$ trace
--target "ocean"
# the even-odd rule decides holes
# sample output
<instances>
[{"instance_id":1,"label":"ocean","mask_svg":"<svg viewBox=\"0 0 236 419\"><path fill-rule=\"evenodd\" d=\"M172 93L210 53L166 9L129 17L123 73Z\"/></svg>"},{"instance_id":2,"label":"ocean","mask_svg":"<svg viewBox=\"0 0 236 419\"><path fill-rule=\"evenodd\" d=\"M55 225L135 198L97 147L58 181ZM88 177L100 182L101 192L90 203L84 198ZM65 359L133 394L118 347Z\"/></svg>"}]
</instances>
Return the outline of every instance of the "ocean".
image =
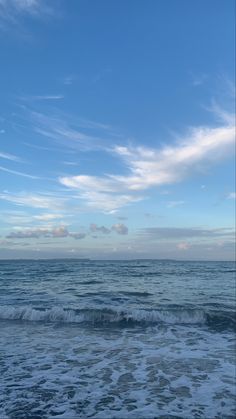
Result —
<instances>
[{"instance_id":1,"label":"ocean","mask_svg":"<svg viewBox=\"0 0 236 419\"><path fill-rule=\"evenodd\" d=\"M97 418L102 419L123 418L148 419L181 418L192 419L235 418L235 264L231 262L188 262L165 260L98 261L68 260L0 261L0 419Z\"/></svg>"}]
</instances>

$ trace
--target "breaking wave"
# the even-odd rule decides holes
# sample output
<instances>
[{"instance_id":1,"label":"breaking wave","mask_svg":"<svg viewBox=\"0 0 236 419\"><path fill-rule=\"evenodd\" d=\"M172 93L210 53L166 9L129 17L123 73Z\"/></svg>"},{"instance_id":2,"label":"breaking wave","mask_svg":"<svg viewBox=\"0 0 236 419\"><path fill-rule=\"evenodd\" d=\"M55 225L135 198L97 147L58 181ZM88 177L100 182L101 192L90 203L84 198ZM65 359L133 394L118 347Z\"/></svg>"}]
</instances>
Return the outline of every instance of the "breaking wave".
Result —
<instances>
[{"instance_id":1,"label":"breaking wave","mask_svg":"<svg viewBox=\"0 0 236 419\"><path fill-rule=\"evenodd\" d=\"M34 322L59 323L72 323L89 324L98 326L113 325L119 325L124 326L168 324L171 325L207 325L213 328L219 328L223 329L234 328L236 324L235 313L229 312L221 312L217 311L206 312L201 309L186 309L182 308L153 310L135 309L126 311L122 309L113 310L108 308L98 309L70 309L59 307L54 307L47 309L34 308L29 306L20 307L6 306L0 306L0 320L13 320Z\"/></svg>"}]
</instances>

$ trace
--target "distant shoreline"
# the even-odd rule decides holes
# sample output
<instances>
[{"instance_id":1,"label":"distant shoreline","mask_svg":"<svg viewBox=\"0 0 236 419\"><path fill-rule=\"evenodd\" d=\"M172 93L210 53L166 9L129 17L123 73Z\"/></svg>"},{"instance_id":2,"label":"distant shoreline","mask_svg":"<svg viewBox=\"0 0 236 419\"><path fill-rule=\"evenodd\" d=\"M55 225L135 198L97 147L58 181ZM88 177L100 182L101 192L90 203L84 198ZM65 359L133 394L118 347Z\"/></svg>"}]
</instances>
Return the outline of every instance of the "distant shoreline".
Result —
<instances>
[{"instance_id":1,"label":"distant shoreline","mask_svg":"<svg viewBox=\"0 0 236 419\"><path fill-rule=\"evenodd\" d=\"M44 261L63 261L86 262L140 262L147 261L168 262L206 262L206 263L210 262L214 262L225 263L232 262L236 263L236 260L228 260L194 259L161 259L155 258L125 259L103 259L81 258L62 258L58 257L56 258L4 258L0 258L0 262L4 262L14 261L12 262L20 261L24 262L25 261L33 262Z\"/></svg>"}]
</instances>

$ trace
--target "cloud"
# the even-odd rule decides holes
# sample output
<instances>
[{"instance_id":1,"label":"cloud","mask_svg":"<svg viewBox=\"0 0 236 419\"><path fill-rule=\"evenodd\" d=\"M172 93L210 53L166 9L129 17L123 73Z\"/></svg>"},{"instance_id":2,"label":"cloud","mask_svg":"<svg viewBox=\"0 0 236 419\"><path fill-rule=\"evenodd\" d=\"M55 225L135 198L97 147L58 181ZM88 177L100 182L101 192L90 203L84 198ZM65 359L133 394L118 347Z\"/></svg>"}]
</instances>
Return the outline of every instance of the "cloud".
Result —
<instances>
[{"instance_id":1,"label":"cloud","mask_svg":"<svg viewBox=\"0 0 236 419\"><path fill-rule=\"evenodd\" d=\"M68 231L64 226L59 226L61 227L54 228L51 232L52 237L56 238L67 237L70 235Z\"/></svg>"},{"instance_id":2,"label":"cloud","mask_svg":"<svg viewBox=\"0 0 236 419\"><path fill-rule=\"evenodd\" d=\"M128 227L121 223L116 224L112 225L111 229L119 234L124 235L128 234Z\"/></svg>"},{"instance_id":3,"label":"cloud","mask_svg":"<svg viewBox=\"0 0 236 419\"><path fill-rule=\"evenodd\" d=\"M156 217L158 215L154 214L147 212L146 212L143 214L145 218L146 217L148 219L152 219ZM159 215L158 217L160 217Z\"/></svg>"},{"instance_id":4,"label":"cloud","mask_svg":"<svg viewBox=\"0 0 236 419\"><path fill-rule=\"evenodd\" d=\"M19 176L28 178L33 179L43 179L37 176L31 175L23 172L12 170L2 166L0 166L0 170L11 174Z\"/></svg>"},{"instance_id":5,"label":"cloud","mask_svg":"<svg viewBox=\"0 0 236 419\"><path fill-rule=\"evenodd\" d=\"M84 233L70 233L70 236L78 240L82 239L86 237L86 234Z\"/></svg>"},{"instance_id":6,"label":"cloud","mask_svg":"<svg viewBox=\"0 0 236 419\"><path fill-rule=\"evenodd\" d=\"M33 216L33 218L39 221L51 221L57 219L63 218L64 216L60 214L48 213L44 213L46 214L42 214Z\"/></svg>"},{"instance_id":7,"label":"cloud","mask_svg":"<svg viewBox=\"0 0 236 419\"><path fill-rule=\"evenodd\" d=\"M234 192L232 192L228 194L227 198L230 199L235 200L236 198L236 193Z\"/></svg>"},{"instance_id":8,"label":"cloud","mask_svg":"<svg viewBox=\"0 0 236 419\"><path fill-rule=\"evenodd\" d=\"M26 239L33 238L48 237L48 234L49 230L45 229L34 229L32 230L28 229L26 230L13 232L9 233L6 237L8 239L23 239L28 238Z\"/></svg>"},{"instance_id":9,"label":"cloud","mask_svg":"<svg viewBox=\"0 0 236 419\"><path fill-rule=\"evenodd\" d=\"M83 239L87 235L83 233L74 233L69 232L67 228L63 226L59 226L51 229L45 228L28 229L20 230L13 232L6 236L7 239L29 239L33 238L38 239L43 237L48 238L59 238L72 237L75 239Z\"/></svg>"},{"instance_id":10,"label":"cloud","mask_svg":"<svg viewBox=\"0 0 236 419\"><path fill-rule=\"evenodd\" d=\"M25 15L38 16L47 13L51 12L51 10L53 10L48 7L49 2L54 3L50 1L40 0L0 0L0 16L4 19L10 19L10 14L14 16L17 15Z\"/></svg>"},{"instance_id":11,"label":"cloud","mask_svg":"<svg viewBox=\"0 0 236 419\"><path fill-rule=\"evenodd\" d=\"M71 166L78 166L78 163L77 162L69 161L64 161L62 162L64 165Z\"/></svg>"},{"instance_id":12,"label":"cloud","mask_svg":"<svg viewBox=\"0 0 236 419\"><path fill-rule=\"evenodd\" d=\"M58 197L53 195L41 194L26 193L16 194L11 194L7 192L2 192L4 193L0 193L0 199L10 202L17 205L30 207L34 208L38 208L56 210L60 210L64 208L66 202L66 198Z\"/></svg>"},{"instance_id":13,"label":"cloud","mask_svg":"<svg viewBox=\"0 0 236 419\"><path fill-rule=\"evenodd\" d=\"M55 94L57 95L50 94L52 95L41 95L25 96L21 98L22 100L29 101L42 101L47 100L45 101L55 100L59 100L64 99L64 95L60 94Z\"/></svg>"},{"instance_id":14,"label":"cloud","mask_svg":"<svg viewBox=\"0 0 236 419\"><path fill-rule=\"evenodd\" d=\"M192 74L192 82L193 86L200 86L204 84L208 78L208 75L206 74L200 74L196 75Z\"/></svg>"},{"instance_id":15,"label":"cloud","mask_svg":"<svg viewBox=\"0 0 236 419\"><path fill-rule=\"evenodd\" d=\"M29 225L29 224L31 221L31 217L27 215L17 215L17 212L15 216L13 212L13 216L10 211L8 212L2 212L1 214L3 218L3 223L15 225L19 226L20 225L24 224Z\"/></svg>"},{"instance_id":16,"label":"cloud","mask_svg":"<svg viewBox=\"0 0 236 419\"><path fill-rule=\"evenodd\" d=\"M110 229L107 228L103 226L99 227L95 224L94 223L90 224L90 231L94 233L99 232L103 233L104 234L108 234L110 233Z\"/></svg>"},{"instance_id":17,"label":"cloud","mask_svg":"<svg viewBox=\"0 0 236 419\"><path fill-rule=\"evenodd\" d=\"M60 226L56 227L45 227L29 228L21 229L17 228L16 231L10 232L6 237L6 239L30 239L35 238L33 239L48 238L62 238L71 237L77 240L82 239L86 237L86 233L76 232L71 232L64 226ZM115 224L110 228L102 226L98 226L93 222L90 226L90 232L95 233L109 234L114 230L117 234L124 235L128 234L128 227L123 224Z\"/></svg>"},{"instance_id":18,"label":"cloud","mask_svg":"<svg viewBox=\"0 0 236 419\"><path fill-rule=\"evenodd\" d=\"M172 208L183 205L185 202L186 201L182 201L181 200L177 201L170 201L167 203L167 207L170 208Z\"/></svg>"},{"instance_id":19,"label":"cloud","mask_svg":"<svg viewBox=\"0 0 236 419\"><path fill-rule=\"evenodd\" d=\"M0 150L0 158L6 159L12 161L20 162L22 161L19 157L8 153L2 152Z\"/></svg>"},{"instance_id":20,"label":"cloud","mask_svg":"<svg viewBox=\"0 0 236 419\"><path fill-rule=\"evenodd\" d=\"M49 2L42 0L0 0L0 29L5 30L14 26L19 26L22 20L26 17L37 18L41 18L47 16L51 16L53 13L53 9L49 6ZM50 1L51 5L54 3Z\"/></svg>"},{"instance_id":21,"label":"cloud","mask_svg":"<svg viewBox=\"0 0 236 419\"><path fill-rule=\"evenodd\" d=\"M235 124L235 115L234 113L230 113L228 112L224 109L214 100L212 100L211 105L211 106L206 108L207 110L215 115L220 123L222 123L222 122L228 125L234 126ZM235 98L235 92L234 94L234 100Z\"/></svg>"},{"instance_id":22,"label":"cloud","mask_svg":"<svg viewBox=\"0 0 236 419\"><path fill-rule=\"evenodd\" d=\"M35 13L39 8L43 1L39 0L0 0L0 8L1 14L6 13L8 9L13 10L24 13Z\"/></svg>"},{"instance_id":23,"label":"cloud","mask_svg":"<svg viewBox=\"0 0 236 419\"><path fill-rule=\"evenodd\" d=\"M212 238L225 237L234 239L234 230L231 228L223 228L209 229L199 228L163 227L152 227L143 229L138 234L147 238L145 239L160 240L169 240L190 239L207 238L205 239Z\"/></svg>"},{"instance_id":24,"label":"cloud","mask_svg":"<svg viewBox=\"0 0 236 419\"><path fill-rule=\"evenodd\" d=\"M180 250L187 250L191 248L191 245L189 243L185 242L182 242L177 244L177 248Z\"/></svg>"},{"instance_id":25,"label":"cloud","mask_svg":"<svg viewBox=\"0 0 236 419\"><path fill-rule=\"evenodd\" d=\"M105 213L115 213L118 209L130 204L134 202L137 202L144 198L138 196L130 195L114 194L104 193L90 190L79 194L78 193L77 197L85 201L88 207L94 210L99 210Z\"/></svg>"},{"instance_id":26,"label":"cloud","mask_svg":"<svg viewBox=\"0 0 236 419\"><path fill-rule=\"evenodd\" d=\"M102 179L98 177L94 176L82 175L78 175L80 176L64 177L59 178L60 183L61 183L65 186L76 189L78 189L86 191L90 190L92 191L107 192L115 192L116 187L116 183L111 180L112 179L106 178Z\"/></svg>"},{"instance_id":27,"label":"cloud","mask_svg":"<svg viewBox=\"0 0 236 419\"><path fill-rule=\"evenodd\" d=\"M149 148L141 146L137 147L118 145L108 151L123 161L128 171L127 175L120 175L108 174L101 176L80 175L76 176L67 176L59 177L59 182L65 186L79 191L78 197L87 201L87 205L95 208L99 210L110 211L114 211L129 203L141 200L144 198L136 193L155 187L172 184L183 181L191 176L195 173L205 173L210 164L214 164L230 154L234 148L235 130L231 114L221 111L219 111L224 124L219 127L200 127L189 129L186 135L174 144L170 146L165 146L159 149Z\"/></svg>"},{"instance_id":28,"label":"cloud","mask_svg":"<svg viewBox=\"0 0 236 419\"><path fill-rule=\"evenodd\" d=\"M30 128L32 129L41 136L49 138L56 142L69 148L82 150L83 151L106 149L108 141L110 141L112 133L109 130L109 126L101 123L77 118L73 117L73 116L54 109L50 114L33 110L23 107L26 116L23 116L25 123L26 124L30 123ZM101 131L98 136L97 131ZM93 131L96 130L96 136Z\"/></svg>"},{"instance_id":29,"label":"cloud","mask_svg":"<svg viewBox=\"0 0 236 419\"><path fill-rule=\"evenodd\" d=\"M143 190L155 186L160 186L179 182L190 176L195 172L202 172L208 165L216 162L229 154L233 150L235 134L235 126L227 125L219 128L197 128L190 130L189 135L175 145L171 146L167 146L159 150L145 148L143 147L119 149L121 147L115 147L114 151L126 161L131 173L129 176L109 176L113 181L117 183L117 187L121 186L129 190Z\"/></svg>"},{"instance_id":30,"label":"cloud","mask_svg":"<svg viewBox=\"0 0 236 419\"><path fill-rule=\"evenodd\" d=\"M63 82L64 85L71 85L76 78L76 76L71 75L67 75L69 76L64 77Z\"/></svg>"},{"instance_id":31,"label":"cloud","mask_svg":"<svg viewBox=\"0 0 236 419\"><path fill-rule=\"evenodd\" d=\"M32 213L24 211L12 210L7 209L9 210L7 211L2 211L1 210L0 215L2 218L3 223L8 224L14 225L16 226L27 225L29 226L31 224L35 225L35 222L42 224L45 224L45 222L53 224L51 223L56 220L62 219L65 217L69 217L72 215L70 214L48 213L36 215L32 215Z\"/></svg>"},{"instance_id":32,"label":"cloud","mask_svg":"<svg viewBox=\"0 0 236 419\"><path fill-rule=\"evenodd\" d=\"M12 241L6 240L0 240L0 246L12 246L14 243Z\"/></svg>"},{"instance_id":33,"label":"cloud","mask_svg":"<svg viewBox=\"0 0 236 419\"><path fill-rule=\"evenodd\" d=\"M94 233L100 232L104 234L108 234L114 231L118 234L124 235L128 234L128 227L123 224L120 223L112 225L110 229L106 227L103 226L99 227L95 224L90 224L90 230L93 234Z\"/></svg>"}]
</instances>

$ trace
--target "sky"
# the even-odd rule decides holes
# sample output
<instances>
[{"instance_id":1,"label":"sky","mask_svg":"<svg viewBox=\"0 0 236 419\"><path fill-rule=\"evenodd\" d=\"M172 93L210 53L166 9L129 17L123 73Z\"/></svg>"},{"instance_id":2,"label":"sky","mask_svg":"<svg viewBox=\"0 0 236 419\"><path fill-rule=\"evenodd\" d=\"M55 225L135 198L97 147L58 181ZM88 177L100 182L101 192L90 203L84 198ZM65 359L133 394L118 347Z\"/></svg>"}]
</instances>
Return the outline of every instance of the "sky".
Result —
<instances>
[{"instance_id":1,"label":"sky","mask_svg":"<svg viewBox=\"0 0 236 419\"><path fill-rule=\"evenodd\" d=\"M148 258L190 260L233 260L235 235L235 78L235 19L234 0L69 0L0 0L0 249L0 258L62 258L131 259Z\"/></svg>"}]
</instances>

